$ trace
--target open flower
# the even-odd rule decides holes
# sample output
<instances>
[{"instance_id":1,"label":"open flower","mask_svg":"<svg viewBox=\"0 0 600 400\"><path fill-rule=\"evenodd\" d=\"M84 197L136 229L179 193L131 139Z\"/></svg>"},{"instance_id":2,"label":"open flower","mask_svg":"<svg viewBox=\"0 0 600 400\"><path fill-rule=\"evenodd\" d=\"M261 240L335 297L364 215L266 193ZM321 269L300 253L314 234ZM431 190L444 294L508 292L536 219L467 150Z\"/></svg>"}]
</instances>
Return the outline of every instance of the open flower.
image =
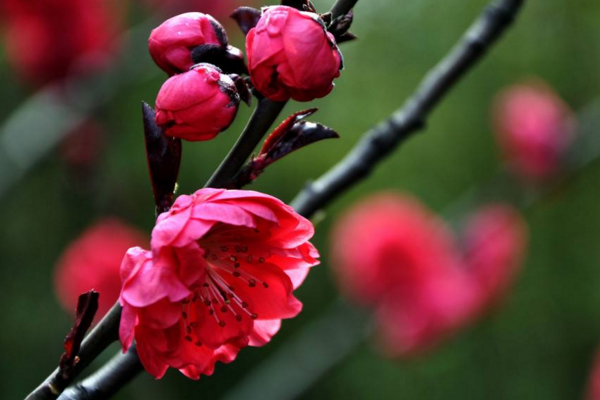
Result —
<instances>
[{"instance_id":1,"label":"open flower","mask_svg":"<svg viewBox=\"0 0 600 400\"><path fill-rule=\"evenodd\" d=\"M571 110L549 87L542 83L537 82L533 84L524 84L512 86L501 93L497 99L494 111L495 132L507 163L512 170L520 176L526 179L536 181L548 179L560 171L565 153L575 137L575 132Z\"/></svg>"},{"instance_id":2,"label":"open flower","mask_svg":"<svg viewBox=\"0 0 600 400\"><path fill-rule=\"evenodd\" d=\"M222 74L220 69L210 64L198 64L189 71L182 74L172 76L163 85L158 94L156 102L156 123L164 129L167 135L191 141L203 141L212 139L220 132L228 128L237 114L240 98L234 83L228 75Z\"/></svg>"},{"instance_id":3,"label":"open flower","mask_svg":"<svg viewBox=\"0 0 600 400\"><path fill-rule=\"evenodd\" d=\"M342 65L342 57L333 37L325 28L324 23L316 13L302 12L294 8L285 6L265 7L257 26L248 32L246 46L251 80L258 91L273 101L284 101L291 98L297 101L308 101L326 96L334 87L333 80L339 76Z\"/></svg>"},{"instance_id":4,"label":"open flower","mask_svg":"<svg viewBox=\"0 0 600 400\"><path fill-rule=\"evenodd\" d=\"M95 319L99 320L115 303L119 297L120 287L119 272L124 253L130 248L148 243L149 239L145 234L115 218L107 218L99 221L87 229L75 240L66 249L56 265L54 279L56 293L61 304L68 312L75 313L79 295L93 289L99 293L99 308Z\"/></svg>"},{"instance_id":5,"label":"open flower","mask_svg":"<svg viewBox=\"0 0 600 400\"><path fill-rule=\"evenodd\" d=\"M279 330L281 319L292 318L300 312L302 305L293 295L293 290L303 282L310 267L317 264L318 252L308 241L314 232L313 225L279 200L258 192L202 189L190 196L180 196L169 212L161 214L153 231L151 252L136 248L129 251L123 263L121 273L123 285L120 301L123 307L120 336L125 351L135 336L140 358L147 371L159 379L169 366L178 369L188 377L198 379L201 374L211 374L216 361L231 362L241 347L262 346Z\"/></svg>"},{"instance_id":6,"label":"open flower","mask_svg":"<svg viewBox=\"0 0 600 400\"><path fill-rule=\"evenodd\" d=\"M378 326L378 334L386 354L395 357L403 357L430 349L461 327L472 320L505 292L520 260L524 237L521 224L515 213L499 206L483 209L468 226L468 246L465 252L459 247L443 222L413 199L393 194L382 194L366 200L352 209L337 223L332 236L332 262L342 288L350 297L374 310Z\"/></svg>"}]
</instances>

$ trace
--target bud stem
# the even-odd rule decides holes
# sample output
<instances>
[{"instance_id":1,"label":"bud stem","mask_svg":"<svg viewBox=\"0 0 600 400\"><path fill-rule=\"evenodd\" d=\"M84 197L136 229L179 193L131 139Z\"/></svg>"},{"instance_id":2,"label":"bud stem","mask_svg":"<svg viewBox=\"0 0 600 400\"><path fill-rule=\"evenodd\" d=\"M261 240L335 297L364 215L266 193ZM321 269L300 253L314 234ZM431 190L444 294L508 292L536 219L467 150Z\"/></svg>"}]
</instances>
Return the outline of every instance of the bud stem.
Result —
<instances>
[{"instance_id":1,"label":"bud stem","mask_svg":"<svg viewBox=\"0 0 600 400\"><path fill-rule=\"evenodd\" d=\"M241 168L277 118L287 102L274 102L264 97L258 104L247 125L232 149L206 184L205 187L217 188L221 188L225 187Z\"/></svg>"}]
</instances>

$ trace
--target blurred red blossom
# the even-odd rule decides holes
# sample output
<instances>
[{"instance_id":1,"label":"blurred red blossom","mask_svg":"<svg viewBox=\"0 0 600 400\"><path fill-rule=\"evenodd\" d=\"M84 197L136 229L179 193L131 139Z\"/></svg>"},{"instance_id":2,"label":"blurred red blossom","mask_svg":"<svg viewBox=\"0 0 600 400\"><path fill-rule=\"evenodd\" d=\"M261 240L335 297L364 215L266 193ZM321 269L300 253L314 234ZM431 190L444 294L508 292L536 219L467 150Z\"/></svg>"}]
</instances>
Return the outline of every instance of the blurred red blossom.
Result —
<instances>
[{"instance_id":1,"label":"blurred red blossom","mask_svg":"<svg viewBox=\"0 0 600 400\"><path fill-rule=\"evenodd\" d=\"M92 119L89 119L67 134L60 147L62 157L66 162L74 171L85 172L89 171L98 161L105 143L105 138L106 132L100 123Z\"/></svg>"},{"instance_id":2,"label":"blurred red blossom","mask_svg":"<svg viewBox=\"0 0 600 400\"><path fill-rule=\"evenodd\" d=\"M291 98L297 101L309 101L326 96L334 89L333 79L339 77L342 66L342 56L331 33L326 31L324 23L316 13L302 12L294 8L285 6L264 7L258 24L248 32L246 46L250 76L253 84L260 93L274 101L285 101Z\"/></svg>"},{"instance_id":3,"label":"blurred red blossom","mask_svg":"<svg viewBox=\"0 0 600 400\"><path fill-rule=\"evenodd\" d=\"M125 352L135 338L141 362L149 373L160 379L170 366L193 379L212 374L216 361L231 362L242 347L265 345L279 329L282 319L295 317L303 306L292 294L307 276L309 268L317 264L318 251L308 242L315 232L312 224L276 198L253 191L202 189L190 196L179 196L170 211L160 215L152 234L151 252L138 248L130 249L122 264L121 275L123 284L120 300L123 310L120 327L120 338Z\"/></svg>"},{"instance_id":4,"label":"blurred red blossom","mask_svg":"<svg viewBox=\"0 0 600 400\"><path fill-rule=\"evenodd\" d=\"M33 1L5 0L0 5L3 32L6 45L8 59L21 77L34 85L43 85L52 81L61 80L73 72L80 73L105 67L116 50L116 35L122 30L121 5L115 1L93 0L80 1L76 0L39 0Z\"/></svg>"},{"instance_id":5,"label":"blurred red blossom","mask_svg":"<svg viewBox=\"0 0 600 400\"><path fill-rule=\"evenodd\" d=\"M121 286L119 276L120 267L123 257L129 248L150 242L147 235L116 218L106 218L100 220L91 226L85 231L66 248L56 265L54 277L55 290L59 300L64 309L74 314L76 308L79 295L92 289L100 293L98 313L96 317L97 321L114 305L119 296Z\"/></svg>"},{"instance_id":6,"label":"blurred red blossom","mask_svg":"<svg viewBox=\"0 0 600 400\"><path fill-rule=\"evenodd\" d=\"M587 395L586 400L600 400L600 349L596 354L589 379L587 391Z\"/></svg>"},{"instance_id":7,"label":"blurred red blossom","mask_svg":"<svg viewBox=\"0 0 600 400\"><path fill-rule=\"evenodd\" d=\"M564 101L548 86L539 80L532 83L515 85L506 89L498 96L494 109L494 120L496 137L507 163L512 170L523 178L535 181L545 180L557 174L560 170L564 155L575 136L573 113Z\"/></svg>"},{"instance_id":8,"label":"blurred red blossom","mask_svg":"<svg viewBox=\"0 0 600 400\"><path fill-rule=\"evenodd\" d=\"M258 2L255 0L140 0L149 6L154 9L158 8L162 12L170 16L186 12L199 12L211 15L224 24L233 10L240 6L250 6Z\"/></svg>"},{"instance_id":9,"label":"blurred red blossom","mask_svg":"<svg viewBox=\"0 0 600 400\"><path fill-rule=\"evenodd\" d=\"M342 289L354 300L374 309L378 327L378 332L384 352L393 357L403 357L428 350L469 322L501 297L513 277L520 262L525 240L524 228L519 216L508 207L497 205L487 207L477 212L468 223L464 249L459 247L442 220L432 214L414 199L401 195L386 193L368 198L352 208L335 226L332 236L332 263Z\"/></svg>"}]
</instances>

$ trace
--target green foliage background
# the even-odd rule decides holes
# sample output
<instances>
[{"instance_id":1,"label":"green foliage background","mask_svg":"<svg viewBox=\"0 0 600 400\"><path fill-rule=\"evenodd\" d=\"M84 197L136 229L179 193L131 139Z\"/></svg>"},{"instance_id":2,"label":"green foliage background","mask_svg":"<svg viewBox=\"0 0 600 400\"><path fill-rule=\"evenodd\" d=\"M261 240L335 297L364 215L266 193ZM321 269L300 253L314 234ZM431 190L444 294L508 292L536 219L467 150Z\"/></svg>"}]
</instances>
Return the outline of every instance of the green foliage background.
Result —
<instances>
[{"instance_id":1,"label":"green foliage background","mask_svg":"<svg viewBox=\"0 0 600 400\"><path fill-rule=\"evenodd\" d=\"M600 333L600 165L595 162L544 202L526 212L531 234L528 256L522 274L502 308L474 326L464 330L437 351L414 361L396 362L381 358L371 345L364 343L302 396L307 399L421 399L555 400L582 398ZM357 200L373 192L390 189L410 193L438 212L471 187L486 183L500 168L490 125L490 105L497 90L535 75L545 80L577 111L600 97L600 3L596 0L530 0L506 37L448 97L430 119L428 127L381 164L374 174L334 203L318 226L315 243L322 253L322 265L315 268L297 295L306 304L301 316L285 323L279 335L265 348L244 350L232 365L219 365L214 376L191 382L173 370L160 382L144 375L116 396L120 399L220 398L241 378L320 314L338 296L328 265L328 232L337 215ZM70 318L58 305L51 285L54 264L67 244L92 222L103 215L116 215L149 232L153 225L153 206L144 156L139 106L142 99L152 102L165 77L156 71L142 70L147 79L126 86L98 113L109 129L108 145L90 194L81 194L57 153L50 154L0 200L0 398L21 399L57 365L63 337L70 326ZM338 130L341 140L324 142L288 157L263 175L253 187L289 202L307 180L317 177L343 156L366 130L401 105L423 76L449 49L486 4L487 0L360 0L353 29L361 40L343 45L346 67L331 96L310 104L289 103L284 114L315 105L321 109L314 119ZM190 193L202 186L241 131L251 111L242 107L235 125L210 143L185 144L179 193ZM0 121L4 120L31 93L16 80L0 54ZM243 40L230 25L233 44L243 48ZM269 392L256 392L251 399L271 399ZM328 9L331 1L314 1L319 10ZM153 68L145 51L142 68ZM311 366L298 367L298 376Z\"/></svg>"}]
</instances>

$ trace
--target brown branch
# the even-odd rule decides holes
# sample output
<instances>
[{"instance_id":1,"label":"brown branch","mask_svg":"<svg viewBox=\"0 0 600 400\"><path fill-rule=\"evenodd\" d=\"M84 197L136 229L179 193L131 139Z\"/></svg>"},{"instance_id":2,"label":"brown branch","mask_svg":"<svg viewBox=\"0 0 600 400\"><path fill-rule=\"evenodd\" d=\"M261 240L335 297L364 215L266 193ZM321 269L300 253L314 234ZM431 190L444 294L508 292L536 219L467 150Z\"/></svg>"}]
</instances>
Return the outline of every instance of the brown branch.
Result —
<instances>
[{"instance_id":1,"label":"brown branch","mask_svg":"<svg viewBox=\"0 0 600 400\"><path fill-rule=\"evenodd\" d=\"M459 42L444 59L433 68L421 83L414 94L406 101L404 105L387 119L365 134L361 140L344 159L317 180L307 185L292 202L292 206L302 215L309 217L345 191L369 175L375 166L393 151L402 142L416 132L423 128L430 113L444 97L476 64L508 28L525 0L496 0L491 3L468 30Z\"/></svg>"},{"instance_id":2,"label":"brown branch","mask_svg":"<svg viewBox=\"0 0 600 400\"><path fill-rule=\"evenodd\" d=\"M57 368L40 386L27 396L26 400L47 400L56 399L65 388L95 359L112 343L118 339L118 330L121 312L121 307L117 302L86 338L82 343L79 351L77 355L78 361L73 367L71 372L67 379L61 376L61 370Z\"/></svg>"}]
</instances>

